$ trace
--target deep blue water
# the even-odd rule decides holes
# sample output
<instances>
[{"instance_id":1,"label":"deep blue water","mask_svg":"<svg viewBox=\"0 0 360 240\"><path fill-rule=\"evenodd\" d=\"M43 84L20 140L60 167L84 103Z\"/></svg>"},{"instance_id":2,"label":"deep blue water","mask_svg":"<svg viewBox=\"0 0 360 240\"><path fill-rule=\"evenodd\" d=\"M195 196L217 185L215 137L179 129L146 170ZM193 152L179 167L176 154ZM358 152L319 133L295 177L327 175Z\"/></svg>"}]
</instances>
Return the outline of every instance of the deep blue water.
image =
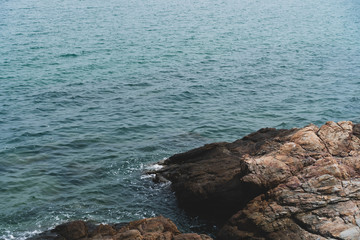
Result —
<instances>
[{"instance_id":1,"label":"deep blue water","mask_svg":"<svg viewBox=\"0 0 360 240\"><path fill-rule=\"evenodd\" d=\"M263 127L291 128L313 123L320 125L329 120L350 120L360 123L360 2L356 0L199 0L110 0L106 1L88 0L0 0L0 239L22 239L66 221L76 219L90 219L100 222L122 222L162 214L173 219L183 231L194 231L205 228L203 222L187 215L176 207L175 199L168 186L155 185L141 174L152 163L177 153L215 141L233 141Z\"/></svg>"}]
</instances>

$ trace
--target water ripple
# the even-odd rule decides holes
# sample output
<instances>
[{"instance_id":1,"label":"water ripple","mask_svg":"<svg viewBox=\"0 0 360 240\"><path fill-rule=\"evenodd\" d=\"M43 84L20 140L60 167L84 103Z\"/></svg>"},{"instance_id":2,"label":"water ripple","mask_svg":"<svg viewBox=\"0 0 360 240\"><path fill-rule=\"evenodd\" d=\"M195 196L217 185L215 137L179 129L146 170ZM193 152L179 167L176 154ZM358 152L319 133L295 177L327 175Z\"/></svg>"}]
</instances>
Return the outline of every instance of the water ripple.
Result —
<instances>
[{"instance_id":1,"label":"water ripple","mask_svg":"<svg viewBox=\"0 0 360 240\"><path fill-rule=\"evenodd\" d=\"M120 1L58 0L48 2L36 0L0 1L0 157L0 206L0 239L24 239L30 235L65 221L76 219L93 219L99 222L122 222L162 214L173 219L183 231L216 231L200 220L190 217L176 207L176 201L168 186L159 186L140 176L144 166L179 152L215 141L232 141L263 127L291 128L304 126L311 122L321 124L329 120L352 120L360 123L359 75L360 49L359 2L354 0L344 1L329 0L259 1L210 0L198 1Z\"/></svg>"}]
</instances>

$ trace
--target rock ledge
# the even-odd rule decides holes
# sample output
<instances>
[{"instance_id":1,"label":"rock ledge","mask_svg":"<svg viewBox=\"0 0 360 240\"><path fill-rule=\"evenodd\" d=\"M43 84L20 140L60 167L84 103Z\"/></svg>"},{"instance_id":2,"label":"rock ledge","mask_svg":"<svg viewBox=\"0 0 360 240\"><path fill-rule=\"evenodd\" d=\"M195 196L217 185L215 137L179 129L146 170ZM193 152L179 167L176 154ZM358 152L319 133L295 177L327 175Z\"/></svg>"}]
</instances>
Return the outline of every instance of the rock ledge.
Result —
<instances>
[{"instance_id":1,"label":"rock ledge","mask_svg":"<svg viewBox=\"0 0 360 240\"><path fill-rule=\"evenodd\" d=\"M155 172L158 180L170 180L180 204L186 209L204 214L216 216L230 216L218 234L218 240L261 239L360 239L360 124L354 124L349 121L338 122L328 122L320 128L312 124L300 129L278 130L271 128L262 129L232 143L217 143L209 144L182 154L177 154L164 161L162 169Z\"/></svg>"}]
</instances>

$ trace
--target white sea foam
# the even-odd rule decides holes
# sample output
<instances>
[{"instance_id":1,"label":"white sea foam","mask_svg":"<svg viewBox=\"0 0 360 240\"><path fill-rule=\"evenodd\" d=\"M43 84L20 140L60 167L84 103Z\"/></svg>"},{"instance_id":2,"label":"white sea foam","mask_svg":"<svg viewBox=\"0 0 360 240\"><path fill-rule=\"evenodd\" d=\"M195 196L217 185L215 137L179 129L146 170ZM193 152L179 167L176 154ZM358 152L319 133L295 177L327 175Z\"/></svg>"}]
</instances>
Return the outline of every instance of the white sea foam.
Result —
<instances>
[{"instance_id":1,"label":"white sea foam","mask_svg":"<svg viewBox=\"0 0 360 240\"><path fill-rule=\"evenodd\" d=\"M157 163L150 165L146 167L146 170L155 170L156 171L162 169L164 166Z\"/></svg>"},{"instance_id":2,"label":"white sea foam","mask_svg":"<svg viewBox=\"0 0 360 240\"><path fill-rule=\"evenodd\" d=\"M16 234L9 231L6 231L4 235L0 236L0 239L7 240L14 240L12 239L20 240L24 240L28 239L28 238L33 236L42 232L43 231L37 230L33 230L35 231L29 231L19 234L21 235L16 235Z\"/></svg>"},{"instance_id":3,"label":"white sea foam","mask_svg":"<svg viewBox=\"0 0 360 240\"><path fill-rule=\"evenodd\" d=\"M147 174L143 175L139 178L144 179L153 178L151 179L155 178L156 175L154 174Z\"/></svg>"},{"instance_id":4,"label":"white sea foam","mask_svg":"<svg viewBox=\"0 0 360 240\"><path fill-rule=\"evenodd\" d=\"M160 164L158 163L160 163L167 159L168 158L164 158L164 159L156 163L146 166L145 169L147 171L157 171L163 168L164 166ZM156 176L156 174L152 174L146 173L141 176L141 179L146 179L150 178L154 179Z\"/></svg>"}]
</instances>

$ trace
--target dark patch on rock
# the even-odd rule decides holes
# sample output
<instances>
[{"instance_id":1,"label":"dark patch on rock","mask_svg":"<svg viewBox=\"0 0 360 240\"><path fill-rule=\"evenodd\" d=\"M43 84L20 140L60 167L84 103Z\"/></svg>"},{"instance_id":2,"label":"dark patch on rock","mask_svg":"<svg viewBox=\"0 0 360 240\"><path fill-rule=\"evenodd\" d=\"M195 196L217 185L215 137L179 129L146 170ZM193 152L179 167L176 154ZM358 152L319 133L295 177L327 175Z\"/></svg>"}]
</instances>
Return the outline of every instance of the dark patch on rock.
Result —
<instances>
[{"instance_id":1,"label":"dark patch on rock","mask_svg":"<svg viewBox=\"0 0 360 240\"><path fill-rule=\"evenodd\" d=\"M353 128L353 134L359 138L360 138L360 124L355 124Z\"/></svg>"}]
</instances>

